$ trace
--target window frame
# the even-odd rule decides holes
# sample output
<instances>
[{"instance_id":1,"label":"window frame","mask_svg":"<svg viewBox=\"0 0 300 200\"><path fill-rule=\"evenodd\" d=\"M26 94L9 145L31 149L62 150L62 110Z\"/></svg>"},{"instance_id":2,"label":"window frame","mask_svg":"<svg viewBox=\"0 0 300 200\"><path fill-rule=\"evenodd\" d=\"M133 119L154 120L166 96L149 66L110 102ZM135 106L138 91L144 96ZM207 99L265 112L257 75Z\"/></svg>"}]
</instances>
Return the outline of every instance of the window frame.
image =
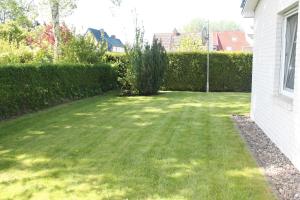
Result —
<instances>
[{"instance_id":1,"label":"window frame","mask_svg":"<svg viewBox=\"0 0 300 200\"><path fill-rule=\"evenodd\" d=\"M286 40L287 22L288 18L296 14L299 16L298 6L294 8L285 13L283 16L282 41L282 52L281 61L280 80L280 94L282 94L287 97L292 98L294 97L294 90L292 89L286 88L285 83L285 76L286 70L285 66L286 56L285 57L286 49ZM299 26L297 24L297 30L296 34L298 34L298 31ZM298 39L298 35L297 36L297 41ZM296 45L296 50L297 50L297 46ZM295 57L296 55L297 57L297 52L296 53ZM298 23L299 25L299 21L298 19ZM295 44L297 45L299 44Z\"/></svg>"}]
</instances>

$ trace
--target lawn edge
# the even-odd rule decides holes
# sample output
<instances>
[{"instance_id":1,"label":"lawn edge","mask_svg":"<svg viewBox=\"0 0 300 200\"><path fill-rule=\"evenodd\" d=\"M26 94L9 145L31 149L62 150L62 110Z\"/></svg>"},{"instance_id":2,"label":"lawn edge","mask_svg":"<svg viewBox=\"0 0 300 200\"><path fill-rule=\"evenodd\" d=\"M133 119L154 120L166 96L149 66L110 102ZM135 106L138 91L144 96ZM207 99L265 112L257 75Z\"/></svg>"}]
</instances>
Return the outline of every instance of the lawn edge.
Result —
<instances>
[{"instance_id":1,"label":"lawn edge","mask_svg":"<svg viewBox=\"0 0 300 200\"><path fill-rule=\"evenodd\" d=\"M53 110L59 109L79 103L83 101L90 100L98 98L104 98L110 96L118 96L118 90L111 90L113 91L106 92L102 94L85 98L71 101L66 101L62 103L57 104L49 107L45 107L45 108L34 111L32 111L18 115L10 117L10 118L2 120L0 120L0 127L6 123L9 123L14 122L18 120L22 120L23 119L32 117L34 115L38 115L43 114L49 112Z\"/></svg>"},{"instance_id":2,"label":"lawn edge","mask_svg":"<svg viewBox=\"0 0 300 200\"><path fill-rule=\"evenodd\" d=\"M247 140L243 134L242 135L242 130L239 128L238 123L238 121L233 117L238 116L238 115L233 114L232 116L231 114L231 119L234 125L234 127L239 134L242 140L245 145L246 149L254 160L256 164L259 168L259 172L260 170L266 182L268 187L272 193L274 197L276 200L280 200L280 196L277 190L272 183L272 182L271 178L266 175L266 172L264 168L261 163L260 163L258 158L255 154L251 149ZM244 115L240 115L241 116L246 116Z\"/></svg>"}]
</instances>

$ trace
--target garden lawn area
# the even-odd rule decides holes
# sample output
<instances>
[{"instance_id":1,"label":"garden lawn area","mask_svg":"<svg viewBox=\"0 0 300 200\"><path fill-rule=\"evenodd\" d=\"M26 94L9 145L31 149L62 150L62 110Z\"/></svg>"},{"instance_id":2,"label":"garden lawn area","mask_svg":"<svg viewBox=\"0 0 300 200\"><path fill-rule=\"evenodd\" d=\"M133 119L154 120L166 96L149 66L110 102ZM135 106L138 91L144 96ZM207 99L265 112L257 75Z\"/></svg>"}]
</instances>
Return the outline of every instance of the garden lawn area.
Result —
<instances>
[{"instance_id":1,"label":"garden lawn area","mask_svg":"<svg viewBox=\"0 0 300 200\"><path fill-rule=\"evenodd\" d=\"M113 92L101 96L87 99L63 105L43 111L0 123L0 199L130 199L179 199L262 200L275 199L265 179L241 138L231 118L231 114L244 114L249 112L250 95L241 93L216 93L168 92L153 97L119 97Z\"/></svg>"}]
</instances>

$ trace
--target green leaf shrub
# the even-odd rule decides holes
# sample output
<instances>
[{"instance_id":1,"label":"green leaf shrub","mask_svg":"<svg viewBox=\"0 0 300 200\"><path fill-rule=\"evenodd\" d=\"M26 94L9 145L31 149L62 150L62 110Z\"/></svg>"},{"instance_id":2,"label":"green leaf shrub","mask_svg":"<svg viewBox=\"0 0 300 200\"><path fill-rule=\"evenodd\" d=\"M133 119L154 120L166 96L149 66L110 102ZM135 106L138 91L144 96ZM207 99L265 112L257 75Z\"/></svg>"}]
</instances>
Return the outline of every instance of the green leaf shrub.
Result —
<instances>
[{"instance_id":1,"label":"green leaf shrub","mask_svg":"<svg viewBox=\"0 0 300 200\"><path fill-rule=\"evenodd\" d=\"M75 63L90 64L101 63L103 59L103 57L107 49L107 46L105 42L96 44L92 39L81 36L78 35L71 38L68 42L63 45L62 46L61 50L62 50L61 62L70 63Z\"/></svg>"},{"instance_id":2,"label":"green leaf shrub","mask_svg":"<svg viewBox=\"0 0 300 200\"><path fill-rule=\"evenodd\" d=\"M64 102L97 95L116 87L116 75L111 66L106 64L88 65L59 64L55 65L51 64L40 65L42 66L30 65L10 65L0 66L0 119L5 119L14 116L48 107Z\"/></svg>"},{"instance_id":3,"label":"green leaf shrub","mask_svg":"<svg viewBox=\"0 0 300 200\"><path fill-rule=\"evenodd\" d=\"M15 63L25 63L32 62L34 59L34 54L29 47L25 46L26 45L20 44L18 45L14 43L10 43L7 41L0 39L0 64Z\"/></svg>"},{"instance_id":4,"label":"green leaf shrub","mask_svg":"<svg viewBox=\"0 0 300 200\"><path fill-rule=\"evenodd\" d=\"M0 38L10 43L14 43L18 45L23 42L24 42L28 33L27 30L26 30L16 23L17 22L9 21L11 22L4 23L0 23Z\"/></svg>"}]
</instances>

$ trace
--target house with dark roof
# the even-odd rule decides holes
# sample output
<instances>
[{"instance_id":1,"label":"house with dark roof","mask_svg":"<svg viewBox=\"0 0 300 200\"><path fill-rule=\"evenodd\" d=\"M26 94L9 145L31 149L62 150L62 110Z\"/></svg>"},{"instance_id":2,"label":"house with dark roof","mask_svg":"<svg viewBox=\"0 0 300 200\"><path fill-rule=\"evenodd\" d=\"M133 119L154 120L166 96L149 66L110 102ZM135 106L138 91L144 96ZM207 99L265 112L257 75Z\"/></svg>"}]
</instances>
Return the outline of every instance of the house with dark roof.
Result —
<instances>
[{"instance_id":1,"label":"house with dark roof","mask_svg":"<svg viewBox=\"0 0 300 200\"><path fill-rule=\"evenodd\" d=\"M109 36L103 29L98 30L93 28L89 28L84 36L93 38L96 43L102 42L104 41L107 43L108 47L108 51L115 52L124 52L124 45L121 41L120 39L116 38L116 36L114 35Z\"/></svg>"},{"instance_id":2,"label":"house with dark roof","mask_svg":"<svg viewBox=\"0 0 300 200\"><path fill-rule=\"evenodd\" d=\"M239 31L225 31L223 32L213 32L213 40L214 50L219 51L232 51L251 52L252 50L252 46L250 43L252 42L249 42L250 38L247 38L247 36L245 32Z\"/></svg>"}]
</instances>

